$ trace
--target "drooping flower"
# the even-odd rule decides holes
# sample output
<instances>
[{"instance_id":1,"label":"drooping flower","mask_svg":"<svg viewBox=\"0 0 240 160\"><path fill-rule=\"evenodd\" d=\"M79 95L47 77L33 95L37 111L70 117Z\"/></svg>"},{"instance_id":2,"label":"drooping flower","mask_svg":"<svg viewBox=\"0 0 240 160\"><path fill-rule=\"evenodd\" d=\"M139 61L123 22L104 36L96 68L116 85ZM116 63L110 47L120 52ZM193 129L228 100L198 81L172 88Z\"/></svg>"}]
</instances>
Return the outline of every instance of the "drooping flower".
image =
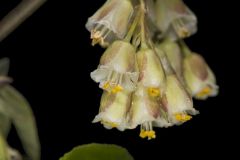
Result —
<instances>
[{"instance_id":1,"label":"drooping flower","mask_svg":"<svg viewBox=\"0 0 240 160\"><path fill-rule=\"evenodd\" d=\"M100 106L99 113L95 118L93 121L93 123L100 122L104 125L105 128L109 129L116 128L122 131L127 127L126 119L127 113L131 104L131 92L125 91L119 92L115 94L114 93L110 93L105 91L102 96Z\"/></svg>"},{"instance_id":2,"label":"drooping flower","mask_svg":"<svg viewBox=\"0 0 240 160\"><path fill-rule=\"evenodd\" d=\"M193 117L190 116L192 115L198 114L198 111L193 108L193 104L191 96L190 96L181 83L178 79L176 75L172 74L173 75L167 75L166 91L164 96L163 97L163 104L167 109L169 121L174 124L180 124L189 120Z\"/></svg>"},{"instance_id":3,"label":"drooping flower","mask_svg":"<svg viewBox=\"0 0 240 160\"><path fill-rule=\"evenodd\" d=\"M141 49L137 54L137 60L139 72L139 79L138 81L142 83L143 86L148 88L148 92L153 96L161 96L161 95L165 88L165 74L161 63L154 50L150 49Z\"/></svg>"},{"instance_id":4,"label":"drooping flower","mask_svg":"<svg viewBox=\"0 0 240 160\"><path fill-rule=\"evenodd\" d=\"M191 53L185 57L184 60L184 78L189 89L190 89L192 96L196 98L197 99L201 99L203 100L207 98L208 97L216 96L218 93L218 85L217 87L216 82L215 76L214 74L201 55L195 53Z\"/></svg>"},{"instance_id":5,"label":"drooping flower","mask_svg":"<svg viewBox=\"0 0 240 160\"><path fill-rule=\"evenodd\" d=\"M118 41L113 42L113 43L104 53L101 58L100 63L97 69L91 73L91 78L95 81L100 83L100 88L101 88L110 92L116 93L125 89L129 91L131 91L135 90L137 81L138 79L138 74L135 61L136 59L135 49L134 48L130 43L118 40Z\"/></svg>"},{"instance_id":6,"label":"drooping flower","mask_svg":"<svg viewBox=\"0 0 240 160\"><path fill-rule=\"evenodd\" d=\"M156 0L155 8L156 14L156 18L155 19L157 27L166 35L164 36L167 36L174 40L178 39L179 38L183 38L188 37L197 32L197 19L193 12L186 6L182 0Z\"/></svg>"},{"instance_id":7,"label":"drooping flower","mask_svg":"<svg viewBox=\"0 0 240 160\"><path fill-rule=\"evenodd\" d=\"M152 127L156 125L159 126L166 127L170 125L164 118L165 109L161 103L161 98L165 88L165 75L160 61L155 53L152 49L141 49L137 54L137 61L140 74L139 77L137 90L134 92L133 96L132 105L129 112L129 123L130 128L134 128L140 125L141 127L140 137L145 138L152 139L156 137L155 132Z\"/></svg>"},{"instance_id":8,"label":"drooping flower","mask_svg":"<svg viewBox=\"0 0 240 160\"><path fill-rule=\"evenodd\" d=\"M171 124L167 122L166 118L166 108L162 105L160 96L156 96L156 94L153 95L152 92L149 92L149 88L145 87L140 83L137 89L133 95L132 104L132 105L129 111L129 118L128 116L129 121L129 125L130 129L136 128L139 124L141 126L140 135L141 138L145 138L152 139L156 138L156 135L154 130L153 129L154 126L163 127L167 127L171 125Z\"/></svg>"},{"instance_id":9,"label":"drooping flower","mask_svg":"<svg viewBox=\"0 0 240 160\"><path fill-rule=\"evenodd\" d=\"M105 47L112 43L114 40L119 39L123 39L126 34L128 27L129 22L133 13L133 7L130 1L131 0L107 0L103 6L91 17L88 20L86 24L86 28L91 32L92 45L94 45L98 43L102 46Z\"/></svg>"},{"instance_id":10,"label":"drooping flower","mask_svg":"<svg viewBox=\"0 0 240 160\"><path fill-rule=\"evenodd\" d=\"M190 115L194 115L198 113L193 107L192 97L189 94L185 88L185 86L179 79L176 74L173 70L167 57L165 53L161 50L157 50L157 52L163 66L166 76L166 88L164 93L163 94L162 99L162 103L167 112L168 121L172 124L180 124L191 119Z\"/></svg>"},{"instance_id":11,"label":"drooping flower","mask_svg":"<svg viewBox=\"0 0 240 160\"><path fill-rule=\"evenodd\" d=\"M185 54L185 50L182 46L181 39L191 36L197 31L197 19L193 12L184 4L183 0L107 0L103 7L96 12L89 20L86 26L91 33L93 40L93 44L100 43L100 45L109 47L102 56L98 68L91 73L91 78L95 81L100 83L100 88L104 89L99 113L95 118L93 122L101 122L107 129L117 128L121 131L127 129L133 129L140 125L140 137L150 139L156 138L156 134L152 127L167 127L175 125L179 125L189 120L195 115L199 113L193 106L192 95L197 98L202 99L216 94L217 90L215 83L215 77L209 68L205 63L206 70L202 69L203 63L201 60L189 60L189 53ZM206 75L207 71L210 80L202 79L202 75ZM135 10L133 15L133 5ZM195 64L195 68L190 65Z\"/></svg>"}]
</instances>

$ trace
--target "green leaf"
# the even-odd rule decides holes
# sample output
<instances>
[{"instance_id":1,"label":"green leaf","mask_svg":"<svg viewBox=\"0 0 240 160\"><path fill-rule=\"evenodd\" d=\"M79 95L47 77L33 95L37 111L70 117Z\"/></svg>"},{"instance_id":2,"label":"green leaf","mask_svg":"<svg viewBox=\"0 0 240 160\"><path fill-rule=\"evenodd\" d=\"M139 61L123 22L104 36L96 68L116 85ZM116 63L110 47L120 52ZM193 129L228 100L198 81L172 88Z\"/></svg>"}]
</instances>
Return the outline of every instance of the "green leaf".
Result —
<instances>
[{"instance_id":1,"label":"green leaf","mask_svg":"<svg viewBox=\"0 0 240 160\"><path fill-rule=\"evenodd\" d=\"M5 139L0 132L0 160L8 160L7 146L6 143Z\"/></svg>"},{"instance_id":2,"label":"green leaf","mask_svg":"<svg viewBox=\"0 0 240 160\"><path fill-rule=\"evenodd\" d=\"M7 136L10 130L11 126L11 122L9 118L4 114L0 112L0 134L2 134L4 138L7 138Z\"/></svg>"},{"instance_id":3,"label":"green leaf","mask_svg":"<svg viewBox=\"0 0 240 160\"><path fill-rule=\"evenodd\" d=\"M60 160L133 160L132 156L129 154L127 150L119 146L115 145L103 144L99 144L93 143L91 144L82 145L80 146L75 148L71 151L63 156Z\"/></svg>"},{"instance_id":4,"label":"green leaf","mask_svg":"<svg viewBox=\"0 0 240 160\"><path fill-rule=\"evenodd\" d=\"M7 115L12 121L17 131L24 148L27 154L31 160L39 160L40 158L40 145L39 141L38 136L35 119L31 109L28 103L22 95L15 89L9 85L5 86L0 89L0 104L3 105Z\"/></svg>"}]
</instances>

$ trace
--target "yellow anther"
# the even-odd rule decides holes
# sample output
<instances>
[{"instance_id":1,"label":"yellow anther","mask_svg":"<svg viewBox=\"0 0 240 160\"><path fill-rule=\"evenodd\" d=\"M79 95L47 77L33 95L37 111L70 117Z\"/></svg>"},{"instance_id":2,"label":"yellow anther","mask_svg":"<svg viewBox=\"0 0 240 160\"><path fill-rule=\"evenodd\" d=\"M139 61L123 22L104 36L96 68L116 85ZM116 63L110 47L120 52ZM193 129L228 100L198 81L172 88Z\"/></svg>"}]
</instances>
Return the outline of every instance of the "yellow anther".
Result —
<instances>
[{"instance_id":1,"label":"yellow anther","mask_svg":"<svg viewBox=\"0 0 240 160\"><path fill-rule=\"evenodd\" d=\"M146 138L147 136L147 135L146 131L141 131L139 135L141 138Z\"/></svg>"},{"instance_id":2,"label":"yellow anther","mask_svg":"<svg viewBox=\"0 0 240 160\"><path fill-rule=\"evenodd\" d=\"M109 88L110 87L110 83L108 82L107 82L103 85L103 89L105 89L105 90Z\"/></svg>"},{"instance_id":3,"label":"yellow anther","mask_svg":"<svg viewBox=\"0 0 240 160\"><path fill-rule=\"evenodd\" d=\"M148 88L148 94L153 97L159 97L161 95L160 90L159 88Z\"/></svg>"},{"instance_id":4,"label":"yellow anther","mask_svg":"<svg viewBox=\"0 0 240 160\"><path fill-rule=\"evenodd\" d=\"M175 117L177 121L184 122L189 121L192 117L192 116L185 114L184 114L178 113L180 114L176 114Z\"/></svg>"},{"instance_id":5,"label":"yellow anther","mask_svg":"<svg viewBox=\"0 0 240 160\"><path fill-rule=\"evenodd\" d=\"M211 88L207 86L208 87L203 88L199 93L198 92L196 96L199 97L203 97L210 94L212 91L212 89Z\"/></svg>"},{"instance_id":6,"label":"yellow anther","mask_svg":"<svg viewBox=\"0 0 240 160\"><path fill-rule=\"evenodd\" d=\"M118 124L113 122L103 121L101 121L101 123L111 127L114 128L118 127Z\"/></svg>"},{"instance_id":7,"label":"yellow anther","mask_svg":"<svg viewBox=\"0 0 240 160\"><path fill-rule=\"evenodd\" d=\"M92 46L93 46L99 43L101 46L106 47L110 44L107 42L105 42L106 35L107 36L110 32L111 31L106 32L106 27L104 30L98 31L100 30L95 30L95 29L91 31L91 37L90 37L92 40Z\"/></svg>"},{"instance_id":8,"label":"yellow anther","mask_svg":"<svg viewBox=\"0 0 240 160\"><path fill-rule=\"evenodd\" d=\"M112 93L116 94L117 93L122 91L124 89L119 85L115 86L112 90Z\"/></svg>"},{"instance_id":9,"label":"yellow anther","mask_svg":"<svg viewBox=\"0 0 240 160\"><path fill-rule=\"evenodd\" d=\"M190 33L189 32L186 28L181 28L178 32L178 34L180 38L184 38L188 37Z\"/></svg>"},{"instance_id":10,"label":"yellow anther","mask_svg":"<svg viewBox=\"0 0 240 160\"><path fill-rule=\"evenodd\" d=\"M151 130L152 131L148 131L148 139L150 140L151 139L155 139L156 138L155 131Z\"/></svg>"},{"instance_id":11,"label":"yellow anther","mask_svg":"<svg viewBox=\"0 0 240 160\"><path fill-rule=\"evenodd\" d=\"M180 38L185 38L190 36L190 31L186 27L184 23L181 19L178 19L173 22L173 26L177 34Z\"/></svg>"},{"instance_id":12,"label":"yellow anther","mask_svg":"<svg viewBox=\"0 0 240 160\"><path fill-rule=\"evenodd\" d=\"M141 130L140 135L138 135L142 138L148 138L148 140L155 139L156 138L155 131L151 130L149 131Z\"/></svg>"},{"instance_id":13,"label":"yellow anther","mask_svg":"<svg viewBox=\"0 0 240 160\"><path fill-rule=\"evenodd\" d=\"M102 40L101 32L100 31L92 30L91 33L92 44L93 46L96 45L96 44L101 42Z\"/></svg>"}]
</instances>

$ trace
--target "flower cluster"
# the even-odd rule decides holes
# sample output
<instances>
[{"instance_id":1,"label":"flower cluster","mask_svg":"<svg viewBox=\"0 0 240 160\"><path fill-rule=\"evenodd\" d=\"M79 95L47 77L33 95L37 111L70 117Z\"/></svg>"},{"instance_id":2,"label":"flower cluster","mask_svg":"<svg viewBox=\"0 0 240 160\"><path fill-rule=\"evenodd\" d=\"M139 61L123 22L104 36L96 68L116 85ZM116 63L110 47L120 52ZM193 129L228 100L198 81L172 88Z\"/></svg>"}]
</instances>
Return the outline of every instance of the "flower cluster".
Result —
<instances>
[{"instance_id":1,"label":"flower cluster","mask_svg":"<svg viewBox=\"0 0 240 160\"><path fill-rule=\"evenodd\" d=\"M189 37L197 31L197 18L189 8L180 0L107 0L103 6L91 17L87 21L86 27L91 33L92 45L98 44L107 49L102 55L98 68L91 73L91 77L104 91L101 100L99 113L92 122L101 122L106 129L116 128L122 131L126 129L133 129L140 125L140 137L144 138L153 139L156 137L153 127L169 127L175 125L179 125L191 119L193 115L198 114L198 111L194 109L193 104L192 97L201 100L211 96L216 96L218 92L218 87L213 73L201 55L194 53L188 48L183 39Z\"/></svg>"}]
</instances>

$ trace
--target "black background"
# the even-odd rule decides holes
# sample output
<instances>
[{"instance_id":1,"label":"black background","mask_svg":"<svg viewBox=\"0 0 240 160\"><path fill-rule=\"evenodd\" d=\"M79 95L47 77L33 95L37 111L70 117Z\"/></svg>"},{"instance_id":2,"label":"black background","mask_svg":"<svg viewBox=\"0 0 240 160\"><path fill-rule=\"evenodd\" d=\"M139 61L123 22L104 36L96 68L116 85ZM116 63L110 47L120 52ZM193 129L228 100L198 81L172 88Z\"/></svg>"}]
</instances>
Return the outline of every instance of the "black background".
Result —
<instances>
[{"instance_id":1,"label":"black background","mask_svg":"<svg viewBox=\"0 0 240 160\"><path fill-rule=\"evenodd\" d=\"M238 64L234 62L236 51L232 48L237 46L233 37L238 37L233 27L236 20L233 13L237 12L226 1L190 0L185 1L196 14L199 20L199 33L186 40L192 50L203 55L215 73L220 87L220 93L218 97L209 99L205 101L195 101L196 108L202 113L195 117L189 122L181 126L164 129L156 129L157 139L149 141L138 138L139 129L122 132L115 130L106 130L99 124L91 124L92 120L97 113L101 94L97 84L90 79L89 73L97 67L100 56L104 50L98 46L92 47L90 43L89 33L85 28L87 17L91 16L106 0L49 1L0 44L0 57L10 57L11 63L10 76L14 78L13 84L29 101L36 116L42 147L42 160L56 160L75 146L92 142L117 144L127 148L136 159L153 159L171 158L175 156L182 158L205 158L209 155L213 156L222 155L233 156L233 149L237 139L233 138L236 133L233 124L237 118L234 114L239 105L234 103L237 99L237 88L236 77L238 73ZM0 19L20 1L14 0L0 0ZM13 129L9 137L9 141L12 146L21 147Z\"/></svg>"}]
</instances>

